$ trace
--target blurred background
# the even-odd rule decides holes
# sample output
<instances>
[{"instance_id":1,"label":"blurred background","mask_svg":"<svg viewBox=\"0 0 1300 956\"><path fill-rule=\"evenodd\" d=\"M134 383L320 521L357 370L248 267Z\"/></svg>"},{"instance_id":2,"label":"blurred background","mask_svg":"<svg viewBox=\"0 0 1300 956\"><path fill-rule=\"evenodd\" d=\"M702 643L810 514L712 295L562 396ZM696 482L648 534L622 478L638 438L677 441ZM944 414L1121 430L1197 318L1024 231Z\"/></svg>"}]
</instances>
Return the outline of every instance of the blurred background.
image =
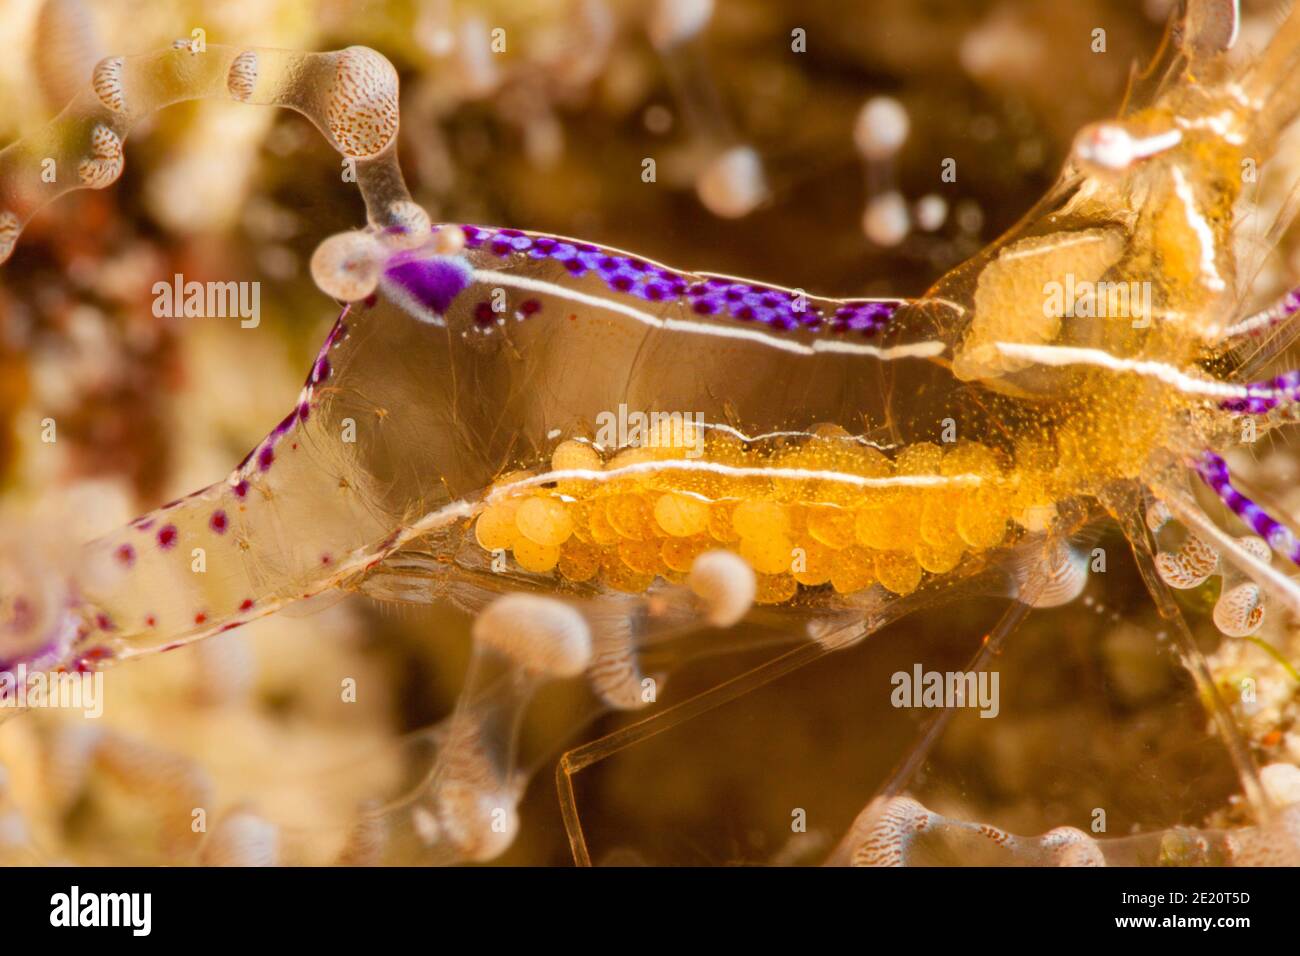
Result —
<instances>
[{"instance_id":1,"label":"blurred background","mask_svg":"<svg viewBox=\"0 0 1300 956\"><path fill-rule=\"evenodd\" d=\"M412 193L435 220L502 225L578 236L692 269L732 273L832 296L914 295L1012 224L1052 182L1078 127L1119 109L1132 63L1156 51L1172 0L723 0L674 4L628 0L173 0L0 0L0 148L48 121L80 90L100 57L157 50L201 27L208 43L325 50L363 43L387 55L402 77L400 159ZM57 533L86 538L224 475L288 408L337 308L311 284L306 262L323 237L364 223L362 203L321 136L300 115L221 101L174 105L132 132L124 175L110 190L73 192L37 215L0 274L0 488L9 507L57 517ZM274 617L204 643L108 672L106 714L96 727L49 710L0 724L0 856L26 861L166 864L194 860L199 838L166 826L201 802L218 817L243 808L309 834L331 806L374 797L401 769L391 742L444 716L455 702L468 654L467 622L445 613L385 609L353 597ZM927 669L961 669L1001 608L978 602L909 619L873 639L597 765L576 777L579 810L597 863L746 864L819 862L916 737L917 714L888 707L889 674L921 661ZM1033 616L1002 659L1002 718L958 717L918 780L917 795L935 809L1033 834L1064 824L1087 829L1101 806L1110 835L1235 818L1237 782L1117 540L1082 604ZM502 863L569 864L552 777L556 755L625 721L614 716L574 733L569 702L542 700L525 731L540 770L521 809L523 832ZM1262 651L1205 637L1223 680L1258 674L1264 703L1243 714L1262 759L1300 761L1292 679ZM252 330L231 319L155 318L151 285L177 273L198 281L260 281L262 321ZM680 701L760 662L770 651L702 662L671 678L662 700ZM1300 272L1286 245L1260 276L1261 298ZM1246 3L1246 43L1272 29L1273 4ZM353 676L362 690L355 704L339 703L339 680ZM1281 454L1268 472L1284 487L1294 472ZM58 443L39 442L43 418L58 419ZM643 159L655 159L656 182L642 181Z\"/></svg>"}]
</instances>

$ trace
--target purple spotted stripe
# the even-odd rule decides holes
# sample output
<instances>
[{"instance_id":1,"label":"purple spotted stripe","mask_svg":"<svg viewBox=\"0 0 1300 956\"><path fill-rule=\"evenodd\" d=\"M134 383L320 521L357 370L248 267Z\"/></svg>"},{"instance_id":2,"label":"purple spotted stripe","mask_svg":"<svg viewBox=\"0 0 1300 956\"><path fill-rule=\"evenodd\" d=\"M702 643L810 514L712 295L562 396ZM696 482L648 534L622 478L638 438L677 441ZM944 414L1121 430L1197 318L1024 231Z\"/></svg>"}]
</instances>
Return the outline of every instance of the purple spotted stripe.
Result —
<instances>
[{"instance_id":1,"label":"purple spotted stripe","mask_svg":"<svg viewBox=\"0 0 1300 956\"><path fill-rule=\"evenodd\" d=\"M777 331L801 329L872 336L882 331L902 304L900 300L849 300L836 303L833 309L824 308L809 297L789 290L721 277L698 277L673 271L650 262L587 243L580 243L543 235L531 235L518 230L462 225L468 246L504 258L519 254L560 263L572 276L596 275L611 291L653 302L682 302L697 315L727 317L744 322L752 322Z\"/></svg>"},{"instance_id":2,"label":"purple spotted stripe","mask_svg":"<svg viewBox=\"0 0 1300 956\"><path fill-rule=\"evenodd\" d=\"M1286 401L1294 402L1300 400L1300 370L1285 373L1267 382L1250 383L1246 385L1247 397L1229 399L1221 403L1222 408L1229 411L1251 414L1262 414L1267 413Z\"/></svg>"},{"instance_id":3,"label":"purple spotted stripe","mask_svg":"<svg viewBox=\"0 0 1300 956\"><path fill-rule=\"evenodd\" d=\"M1236 515L1275 550L1294 563L1300 566L1300 544L1292 532L1232 485L1229 469L1224 459L1213 452L1205 451L1195 467L1202 479L1216 494L1227 508Z\"/></svg>"},{"instance_id":4,"label":"purple spotted stripe","mask_svg":"<svg viewBox=\"0 0 1300 956\"><path fill-rule=\"evenodd\" d=\"M245 497L248 485L244 477L250 466L265 473L270 470L276 461L276 446L299 425L307 421L311 412L311 403L316 387L326 384L335 372L329 357L330 351L348 338L349 329L346 321L352 306L345 306L319 350L293 410L281 420L266 438L249 452L236 468L231 483L237 497Z\"/></svg>"}]
</instances>

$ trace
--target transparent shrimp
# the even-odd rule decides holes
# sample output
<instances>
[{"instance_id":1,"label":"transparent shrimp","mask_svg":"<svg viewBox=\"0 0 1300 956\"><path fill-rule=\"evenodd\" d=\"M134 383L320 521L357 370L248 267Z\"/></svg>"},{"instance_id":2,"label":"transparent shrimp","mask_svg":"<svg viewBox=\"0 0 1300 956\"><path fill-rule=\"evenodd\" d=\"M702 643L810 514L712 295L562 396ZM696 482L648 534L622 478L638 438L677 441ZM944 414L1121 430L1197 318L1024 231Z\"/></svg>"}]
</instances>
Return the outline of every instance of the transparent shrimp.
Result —
<instances>
[{"instance_id":1,"label":"transparent shrimp","mask_svg":"<svg viewBox=\"0 0 1300 956\"><path fill-rule=\"evenodd\" d=\"M1275 810L1172 593L1221 573L1235 588L1214 622L1235 637L1259 628L1266 598L1300 613L1300 588L1257 544L1300 564L1294 535L1233 481L1219 453L1235 442L1243 414L1264 430L1282 425L1300 390L1291 374L1253 383L1272 352L1248 343L1289 330L1285 303L1255 318L1243 309L1246 276L1237 255L1244 160L1265 161L1299 108L1292 65L1300 54L1300 13L1290 15L1263 56L1243 68L1229 64L1223 4L1195 3L1176 43L1171 40L1120 118L1084 130L1056 188L1016 228L915 300L837 300L732 277L687 272L591 243L516 229L430 222L407 196L395 159L397 77L379 54L358 47L325 55L213 48L109 60L41 140L0 151L0 256L7 255L31 211L69 187L44 184L31 168L45 154L79 170L80 185L101 189L120 174L126 129L143 114L180 99L216 95L303 111L356 166L370 224L324 241L312 261L317 285L344 304L293 409L225 480L148 514L85 548L71 564L65 597L9 596L19 635L5 665L91 667L198 640L328 589L352 590L406 603L448 602L477 616L475 677L440 736L434 767L410 795L369 818L384 832L413 830L438 859L489 859L510 843L522 781L514 746L530 697L547 682L583 677L603 708L637 709L655 700L647 658L702 628L749 620L801 635L798 647L704 701L689 702L560 761L559 784L576 856L585 859L569 777L595 760L827 652L851 645L915 607L983 592L1014 599L971 669L978 670L1031 609L1071 602L1087 581L1079 537L1102 521L1119 525L1209 707L1261 827ZM1203 510L1188 481L1200 478L1259 539L1240 541ZM895 801L945 721L937 720L879 798ZM1265 230L1276 235L1291 215L1285 205Z\"/></svg>"}]
</instances>

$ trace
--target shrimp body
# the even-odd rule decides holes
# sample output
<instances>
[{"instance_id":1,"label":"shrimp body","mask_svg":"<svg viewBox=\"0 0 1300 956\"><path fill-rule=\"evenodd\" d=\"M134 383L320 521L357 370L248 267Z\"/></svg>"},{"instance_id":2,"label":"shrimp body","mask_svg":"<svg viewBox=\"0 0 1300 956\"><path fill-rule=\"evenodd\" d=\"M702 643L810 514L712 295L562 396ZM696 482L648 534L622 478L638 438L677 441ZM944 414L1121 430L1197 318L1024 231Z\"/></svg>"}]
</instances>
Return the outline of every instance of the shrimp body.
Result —
<instances>
[{"instance_id":1,"label":"shrimp body","mask_svg":"<svg viewBox=\"0 0 1300 956\"><path fill-rule=\"evenodd\" d=\"M1219 341L1234 317L1243 162L1263 162L1294 113L1283 93L1300 28L1291 17L1261 62L1242 69L1201 48L1166 49L1161 82L1119 119L1084 130L1056 188L1018 227L914 301L833 300L730 277L688 273L592 244L510 229L432 226L403 190L393 151L394 119L372 143L340 135L373 115L396 116L396 86L381 56L359 48L316 56L215 48L210 67L181 98L223 87L235 98L301 108L356 165L372 228L326 241L312 262L319 285L349 303L322 349L294 408L227 480L141 519L95 546L76 584L89 609L78 644L109 645L117 656L202 636L302 596L351 581L415 539L436 541L437 564L472 575L507 571L543 587L599 587L638 593L681 577L697 554L716 545L736 550L758 576L760 602L836 604L867 591L899 596L972 569L1028 536L1069 534L1071 505L1125 481L1148 489L1228 439L1242 403L1288 396L1232 382L1237 355ZM120 143L133 119L178 97L140 80L130 110L94 90L74 101L56 124L108 125ZM300 60L337 72L319 104L271 82ZM144 76L182 53L134 59L120 68ZM33 188L12 201L19 225L41 199ZM0 163L23 165L24 151L12 147ZM341 95L349 83L367 94L356 102Z\"/></svg>"},{"instance_id":2,"label":"shrimp body","mask_svg":"<svg viewBox=\"0 0 1300 956\"><path fill-rule=\"evenodd\" d=\"M433 228L430 244L391 256L377 297L347 307L316 359L294 409L224 482L139 519L93 547L95 573L85 587L107 627L99 638L124 649L191 639L363 574L418 538L443 566L468 576L509 572L542 587L643 593L657 581L680 582L706 549L732 548L754 569L760 603L838 602L876 587L901 596L1012 540L1025 525L1041 530L1055 464L1048 446L1000 441L988 413L936 357L945 343L917 335L933 326L925 312L897 300L829 300L742 280L678 272L621 252L539 234L467 226ZM926 398L927 414L895 414L899 393ZM462 253L438 254L440 231L464 234ZM1012 414L1015 401L992 393L987 401ZM192 568L196 550L204 555L203 573Z\"/></svg>"},{"instance_id":3,"label":"shrimp body","mask_svg":"<svg viewBox=\"0 0 1300 956\"><path fill-rule=\"evenodd\" d=\"M828 607L943 585L1030 539L1069 533L1068 506L1124 481L1149 486L1228 433L1247 388L1215 377L1211 364L1235 287L1232 235L1241 157L1254 148L1247 106L1220 90L1176 84L1165 99L1101 130L1085 131L1056 192L1015 230L916 300L832 300L747 280L678 270L617 250L555 236L479 226L433 226L378 255L375 291L346 308L315 361L295 408L225 482L142 520L97 546L96 584L86 585L110 645L126 648L184 641L359 577L417 539L447 575L499 575L556 591L645 593L658 583L682 583L698 555L716 547L735 550L756 574L758 603ZM1126 165L1098 161L1098 139L1157 144ZM144 600L123 581L130 576L176 583ZM200 575L189 566L197 553L210 563Z\"/></svg>"},{"instance_id":4,"label":"shrimp body","mask_svg":"<svg viewBox=\"0 0 1300 956\"><path fill-rule=\"evenodd\" d=\"M658 581L679 582L705 549L734 548L757 575L760 603L838 604L873 588L898 597L975 568L991 553L1053 530L1066 505L1128 480L1147 485L1216 441L1234 420L1224 404L1246 393L1203 368L1231 293L1234 166L1246 148L1244 111L1208 97L1209 123L1160 104L1123 122L1167 146L1128 168L1092 168L1084 147L1045 206L984 254L945 277L921 300L829 300L746 280L684 272L594 244L511 229L437 225L379 256L376 290L348 307L322 348L295 408L226 482L200 494L193 519L165 510L103 545L127 574L135 560L187 561L195 546L228 552L224 576L200 578L183 569L168 609L98 600L113 626L190 637L359 574L414 538L431 540L438 563L470 575L508 572L540 587L644 593ZM1116 310L1113 289L1130 293Z\"/></svg>"}]
</instances>

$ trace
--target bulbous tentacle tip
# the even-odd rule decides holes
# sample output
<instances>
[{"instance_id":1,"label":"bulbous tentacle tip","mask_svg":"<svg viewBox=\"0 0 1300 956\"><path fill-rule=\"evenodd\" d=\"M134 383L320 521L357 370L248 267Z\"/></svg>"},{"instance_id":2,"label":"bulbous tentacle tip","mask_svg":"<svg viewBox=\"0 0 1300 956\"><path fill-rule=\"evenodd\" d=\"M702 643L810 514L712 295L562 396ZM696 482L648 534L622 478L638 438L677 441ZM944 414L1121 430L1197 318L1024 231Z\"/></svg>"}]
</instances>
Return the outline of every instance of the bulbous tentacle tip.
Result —
<instances>
[{"instance_id":1,"label":"bulbous tentacle tip","mask_svg":"<svg viewBox=\"0 0 1300 956\"><path fill-rule=\"evenodd\" d=\"M1158 533L1171 521L1173 517L1168 505L1162 500L1154 499L1145 511L1145 522L1148 529L1154 534Z\"/></svg>"},{"instance_id":2,"label":"bulbous tentacle tip","mask_svg":"<svg viewBox=\"0 0 1300 956\"><path fill-rule=\"evenodd\" d=\"M199 852L199 861L203 866L226 867L263 867L276 866L280 861L280 831L276 825L252 812L239 810L223 818L204 842Z\"/></svg>"},{"instance_id":3,"label":"bulbous tentacle tip","mask_svg":"<svg viewBox=\"0 0 1300 956\"><path fill-rule=\"evenodd\" d=\"M757 592L757 581L753 568L738 555L731 551L715 550L702 553L693 561L687 584L704 605L706 620L715 627L726 628L737 624L752 608Z\"/></svg>"},{"instance_id":4,"label":"bulbous tentacle tip","mask_svg":"<svg viewBox=\"0 0 1300 956\"><path fill-rule=\"evenodd\" d=\"M119 178L124 168L124 155L122 138L114 130L103 124L98 124L92 129L89 155L82 159L78 166L78 178L84 186L94 189L105 189Z\"/></svg>"},{"instance_id":5,"label":"bulbous tentacle tip","mask_svg":"<svg viewBox=\"0 0 1300 956\"><path fill-rule=\"evenodd\" d=\"M1196 535L1189 534L1177 552L1162 551L1156 554L1154 561L1158 574L1165 583L1178 590L1187 590L1197 587L1210 578L1219 567L1220 554Z\"/></svg>"},{"instance_id":6,"label":"bulbous tentacle tip","mask_svg":"<svg viewBox=\"0 0 1300 956\"><path fill-rule=\"evenodd\" d=\"M1041 846L1055 857L1058 865L1062 867L1101 867L1106 865L1105 857L1100 846L1095 839L1085 832L1074 827L1062 826L1049 831L1041 838Z\"/></svg>"},{"instance_id":7,"label":"bulbous tentacle tip","mask_svg":"<svg viewBox=\"0 0 1300 956\"><path fill-rule=\"evenodd\" d=\"M499 857L509 849L519 831L519 820L515 799L509 794L483 791L463 783L453 781L442 786L427 806L423 802L411 809L411 823L426 848L441 854L449 854L453 862L487 863Z\"/></svg>"},{"instance_id":8,"label":"bulbous tentacle tip","mask_svg":"<svg viewBox=\"0 0 1300 956\"><path fill-rule=\"evenodd\" d=\"M310 269L313 280L323 292L342 302L352 302L361 300L372 294L378 285L387 251L382 243L370 233L358 230L339 233L324 240L314 252L310 262Z\"/></svg>"},{"instance_id":9,"label":"bulbous tentacle tip","mask_svg":"<svg viewBox=\"0 0 1300 956\"><path fill-rule=\"evenodd\" d=\"M488 606L474 621L473 633L477 646L490 648L528 671L544 676L560 678L579 676L592 660L592 637L587 621L572 605L556 599L521 593L502 596Z\"/></svg>"},{"instance_id":10,"label":"bulbous tentacle tip","mask_svg":"<svg viewBox=\"0 0 1300 956\"><path fill-rule=\"evenodd\" d=\"M399 123L398 94L399 81L396 71L388 59L373 49L354 45L335 54L335 71L332 83L325 96L325 118L327 131L333 145L345 156L360 159L368 159L383 153L395 140Z\"/></svg>"},{"instance_id":11,"label":"bulbous tentacle tip","mask_svg":"<svg viewBox=\"0 0 1300 956\"><path fill-rule=\"evenodd\" d=\"M241 102L248 102L252 100L259 76L259 60L255 50L245 50L235 57L227 72L227 90L231 97Z\"/></svg>"},{"instance_id":12,"label":"bulbous tentacle tip","mask_svg":"<svg viewBox=\"0 0 1300 956\"><path fill-rule=\"evenodd\" d=\"M1089 567L1089 556L1066 540L1049 540L1045 547L1041 541L1022 547L1013 559L1011 573L1015 599L1031 607L1042 609L1058 607L1071 603L1082 593L1087 584Z\"/></svg>"},{"instance_id":13,"label":"bulbous tentacle tip","mask_svg":"<svg viewBox=\"0 0 1300 956\"><path fill-rule=\"evenodd\" d=\"M124 58L120 56L111 56L98 61L92 73L92 87L100 101L104 106L116 113L122 112L125 105L125 93L123 77Z\"/></svg>"},{"instance_id":14,"label":"bulbous tentacle tip","mask_svg":"<svg viewBox=\"0 0 1300 956\"><path fill-rule=\"evenodd\" d=\"M849 858L852 867L897 867L907 865L914 837L929 831L934 815L915 799L905 796L898 796L879 804L873 800L853 824L852 836L857 836Z\"/></svg>"},{"instance_id":15,"label":"bulbous tentacle tip","mask_svg":"<svg viewBox=\"0 0 1300 956\"><path fill-rule=\"evenodd\" d=\"M1260 588L1252 582L1243 582L1224 590L1215 605L1213 612L1213 621L1220 632L1229 637L1247 637L1257 632L1263 624L1265 612L1264 597Z\"/></svg>"}]
</instances>

